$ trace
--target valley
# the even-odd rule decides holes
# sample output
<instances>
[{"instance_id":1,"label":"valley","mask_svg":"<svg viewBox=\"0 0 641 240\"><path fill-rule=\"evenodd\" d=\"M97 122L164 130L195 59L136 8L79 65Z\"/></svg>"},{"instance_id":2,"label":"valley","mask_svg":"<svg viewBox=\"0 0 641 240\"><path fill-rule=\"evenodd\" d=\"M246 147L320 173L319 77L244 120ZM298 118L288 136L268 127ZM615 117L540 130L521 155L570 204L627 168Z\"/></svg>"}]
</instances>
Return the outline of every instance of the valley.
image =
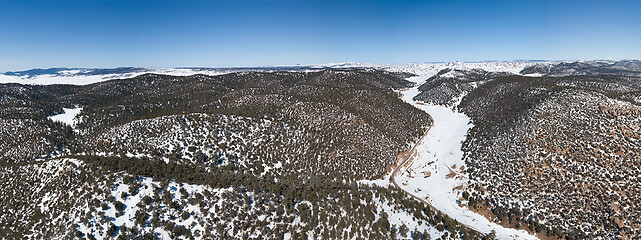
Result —
<instances>
[{"instance_id":1,"label":"valley","mask_svg":"<svg viewBox=\"0 0 641 240\"><path fill-rule=\"evenodd\" d=\"M467 175L465 163L462 158L461 146L471 126L471 119L461 113L456 112L450 108L438 105L430 105L413 100L419 93L418 87L431 76L420 76L408 79L418 84L414 87L401 92L403 100L428 113L433 120L433 125L424 137L420 139L418 144L410 151L409 156L392 174L391 179L395 186L402 189L415 198L422 201L476 231L488 233L494 231L498 239L539 239L526 232L507 228L490 221L485 217L468 209L460 201L464 201L463 192L470 181Z\"/></svg>"},{"instance_id":2,"label":"valley","mask_svg":"<svg viewBox=\"0 0 641 240\"><path fill-rule=\"evenodd\" d=\"M182 70L185 76L150 73L148 69L88 70L53 69L41 72L14 73L0 78L12 82L0 85L0 165L1 193L11 197L0 200L0 234L8 237L114 239L140 238L161 239L396 239L604 239L639 236L638 165L641 113L637 96L641 89L636 61L590 61L586 62L505 62L406 64L389 65L348 63L329 66ZM51 76L74 84L50 84ZM110 80L111 74L134 77ZM33 83L44 76L43 85ZM84 83L83 74L93 76ZM186 71L202 71L190 76Z\"/></svg>"}]
</instances>

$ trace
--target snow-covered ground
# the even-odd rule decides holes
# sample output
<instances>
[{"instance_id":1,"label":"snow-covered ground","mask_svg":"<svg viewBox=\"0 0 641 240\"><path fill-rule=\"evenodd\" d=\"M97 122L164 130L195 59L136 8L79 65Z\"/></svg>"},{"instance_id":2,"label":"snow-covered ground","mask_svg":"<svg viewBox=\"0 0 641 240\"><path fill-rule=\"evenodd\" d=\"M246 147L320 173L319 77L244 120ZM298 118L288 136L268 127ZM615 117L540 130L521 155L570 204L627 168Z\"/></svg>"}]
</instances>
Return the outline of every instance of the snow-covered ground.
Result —
<instances>
[{"instance_id":1,"label":"snow-covered ground","mask_svg":"<svg viewBox=\"0 0 641 240\"><path fill-rule=\"evenodd\" d=\"M124 208L120 214L116 209L116 205L112 203L108 203L108 208L102 216L98 213L98 209L92 211L91 218L88 223L80 223L78 227L79 231L85 234L91 234L97 239L109 238L105 232L99 229L108 229L110 224L120 227L125 226L130 228L136 226L136 216L140 211L144 212L148 211L141 202L147 197L153 197L162 187L160 182L156 181L152 178L140 178L140 187L133 192L130 189L131 185L122 183L122 179L116 179L116 186L112 189L111 194L114 198L114 200L123 204ZM164 215L160 216L165 220L170 220L176 224L183 226L189 226L190 231L195 231L204 232L205 228L201 225L202 219L208 216L211 212L202 212L200 206L184 202L185 206L182 210L190 213L188 218L171 218ZM227 191L231 191L231 188L223 189L215 189L205 185L181 184L171 181L166 188L173 198L178 199L182 201L188 197L182 195L181 187L187 195L203 194L207 193L217 195ZM141 229L143 233L152 232L161 239L172 239L169 232L165 229L155 228L146 225ZM220 206L222 199L221 197L217 202L213 202L210 204ZM108 221L101 221L102 217L110 220ZM172 209L168 212L175 213L176 209ZM199 236L195 239L201 239Z\"/></svg>"},{"instance_id":2,"label":"snow-covered ground","mask_svg":"<svg viewBox=\"0 0 641 240\"><path fill-rule=\"evenodd\" d=\"M211 76L243 71L252 71L251 69L243 68L142 68L120 73L98 74L92 74L93 69L83 69L61 70L53 74L18 75L5 73L5 74L0 73L0 84L7 83L16 83L34 85L68 84L75 85L86 85L110 80L130 78L149 73L163 74L177 76L185 76L197 74L202 74ZM308 65L296 65L254 68L263 71L286 70L290 67L292 71L317 71L327 68L373 68L392 71L400 71L413 73L419 75L425 75L425 73L434 73L447 68L452 68L461 70L479 68L489 71L497 71L517 73L525 67L535 64L531 62L462 62L440 63L413 63L391 64L380 64L364 63L346 62L344 63L335 63Z\"/></svg>"},{"instance_id":3,"label":"snow-covered ground","mask_svg":"<svg viewBox=\"0 0 641 240\"><path fill-rule=\"evenodd\" d=\"M436 227L432 225L427 222L416 219L413 214L407 211L399 209L394 204L387 201L383 201L382 199L376 197L371 200L376 204L377 212L385 212L388 216L389 223L397 228L403 225L410 227L414 227L409 230L418 230L419 233L427 232L430 236L426 239L437 239L444 235L444 232L438 231ZM376 219L374 222L378 221L378 219L382 216L376 215Z\"/></svg>"},{"instance_id":4,"label":"snow-covered ground","mask_svg":"<svg viewBox=\"0 0 641 240\"><path fill-rule=\"evenodd\" d=\"M401 188L414 195L423 198L436 208L463 224L485 233L495 230L497 235L501 239L538 239L523 230L505 228L497 224L459 204L463 188L469 181L465 172L466 165L462 159L461 143L465 140L467 132L472 126L470 118L463 114L446 107L435 105L430 105L414 101L413 97L419 93L418 88L422 82L429 78L434 71L422 71L423 76L409 78L408 80L417 83L416 87L402 91L402 99L407 102L431 115L434 121L433 125L426 136L420 141L412 155L411 163L401 167L395 179Z\"/></svg>"},{"instance_id":5,"label":"snow-covered ground","mask_svg":"<svg viewBox=\"0 0 641 240\"><path fill-rule=\"evenodd\" d=\"M526 67L536 64L531 62L451 62L449 63L409 63L403 64L381 65L380 68L391 71L400 71L413 73L421 76L425 76L429 77L437 73L442 70L449 68L454 69L461 70L482 69L491 72L507 72L517 74Z\"/></svg>"},{"instance_id":6,"label":"snow-covered ground","mask_svg":"<svg viewBox=\"0 0 641 240\"><path fill-rule=\"evenodd\" d=\"M239 71L241 70L229 69L201 69L179 68L149 68L142 71L136 71L114 74L105 74L91 75L85 74L80 70L61 71L56 74L22 75L21 76L15 75L0 74L0 84L7 83L17 83L29 85L46 85L59 84L82 85L87 85L110 80L132 78L141 75L150 73L161 74L176 76L187 76L197 74L211 75L209 76L218 75Z\"/></svg>"},{"instance_id":7,"label":"snow-covered ground","mask_svg":"<svg viewBox=\"0 0 641 240\"><path fill-rule=\"evenodd\" d=\"M76 117L80 112L82 109L81 107L79 108L63 108L64 112L64 113L48 117L53 121L55 121L63 123L73 127L80 121Z\"/></svg>"}]
</instances>

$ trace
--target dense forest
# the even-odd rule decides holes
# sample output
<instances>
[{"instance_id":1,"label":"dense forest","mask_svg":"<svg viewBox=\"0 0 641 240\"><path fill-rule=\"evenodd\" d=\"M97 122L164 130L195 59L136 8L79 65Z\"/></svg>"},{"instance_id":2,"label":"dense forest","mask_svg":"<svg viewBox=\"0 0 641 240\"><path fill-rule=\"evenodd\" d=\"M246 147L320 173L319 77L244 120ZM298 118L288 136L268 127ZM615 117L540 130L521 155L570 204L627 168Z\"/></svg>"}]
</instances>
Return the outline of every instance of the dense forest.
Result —
<instances>
[{"instance_id":1,"label":"dense forest","mask_svg":"<svg viewBox=\"0 0 641 240\"><path fill-rule=\"evenodd\" d=\"M453 238L473 239L486 236L470 230L392 187L358 184L358 180L381 178L390 170L398 155L417 141L431 123L427 114L401 101L393 90L412 86L404 79L410 75L369 69L345 70L242 72L214 76L198 75L182 77L148 74L129 79L113 80L84 86L64 85L43 86L11 84L1 85L0 139L7 143L0 147L0 177L5 183L0 192L14 197L1 200L0 235L33 238L105 238L258 239L345 238L368 239L405 238L418 239ZM52 121L49 116L65 112L64 108L82 108L73 125Z\"/></svg>"}]
</instances>

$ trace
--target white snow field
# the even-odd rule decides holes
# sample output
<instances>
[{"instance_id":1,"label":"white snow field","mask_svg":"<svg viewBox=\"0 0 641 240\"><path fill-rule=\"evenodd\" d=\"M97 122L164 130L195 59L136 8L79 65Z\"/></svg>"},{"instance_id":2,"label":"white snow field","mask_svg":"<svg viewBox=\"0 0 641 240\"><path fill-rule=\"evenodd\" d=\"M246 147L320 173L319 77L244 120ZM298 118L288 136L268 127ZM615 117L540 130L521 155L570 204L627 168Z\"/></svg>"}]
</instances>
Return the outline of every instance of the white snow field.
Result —
<instances>
[{"instance_id":1,"label":"white snow field","mask_svg":"<svg viewBox=\"0 0 641 240\"><path fill-rule=\"evenodd\" d=\"M467 132L472 126L470 118L463 114L446 107L437 105L430 105L412 100L419 93L418 86L431 76L429 74L421 76L407 79L418 84L414 87L400 92L403 100L424 111L431 115L434 121L433 125L427 134L417 145L410 161L399 169L398 174L395 179L401 188L407 192L428 202L434 207L463 224L485 233L495 230L498 239L539 239L523 230L519 230L503 227L497 224L459 204L462 192L461 188L465 186L469 181L465 172L465 163L462 159L461 143L465 140ZM429 72L421 72L425 74Z\"/></svg>"},{"instance_id":2,"label":"white snow field","mask_svg":"<svg viewBox=\"0 0 641 240\"><path fill-rule=\"evenodd\" d=\"M202 74L211 76L243 71L252 71L241 68L146 68L143 70L117 74L87 75L87 71L91 69L80 69L59 71L58 74L46 74L17 76L0 73L0 84L9 83L17 83L29 85L46 85L59 84L86 85L110 80L132 78L140 75L149 73L162 74L176 76L185 76L197 74ZM413 73L419 75L425 75L425 73L430 73L434 74L441 70L448 68L452 68L461 70L479 68L488 71L499 71L515 73L516 74L525 67L535 64L530 62L461 62L439 63L418 63L384 64L358 63L353 62L307 65L292 65L274 66L277 67L304 67L311 68L302 71L319 71L325 68L373 68L392 71L401 71ZM267 65L263 71L269 71ZM280 69L284 71L289 71L286 69ZM293 71L299 71L301 70L290 70Z\"/></svg>"},{"instance_id":3,"label":"white snow field","mask_svg":"<svg viewBox=\"0 0 641 240\"><path fill-rule=\"evenodd\" d=\"M80 112L82 109L82 107L78 108L64 108L63 107L64 113L48 117L49 119L66 124L72 127L76 127L74 126L80 121L76 117Z\"/></svg>"},{"instance_id":4,"label":"white snow field","mask_svg":"<svg viewBox=\"0 0 641 240\"><path fill-rule=\"evenodd\" d=\"M212 75L218 75L240 71L239 70L229 69L206 69L160 68L150 68L143 71L132 72L128 73L116 74L88 75L83 75L81 70L60 71L57 75L50 74L19 76L8 75L0 73L0 84L7 83L16 83L28 85L47 85L60 84L81 85L85 85L117 79L121 79L132 78L141 75L150 73L161 74L176 76L187 76L197 74Z\"/></svg>"}]
</instances>

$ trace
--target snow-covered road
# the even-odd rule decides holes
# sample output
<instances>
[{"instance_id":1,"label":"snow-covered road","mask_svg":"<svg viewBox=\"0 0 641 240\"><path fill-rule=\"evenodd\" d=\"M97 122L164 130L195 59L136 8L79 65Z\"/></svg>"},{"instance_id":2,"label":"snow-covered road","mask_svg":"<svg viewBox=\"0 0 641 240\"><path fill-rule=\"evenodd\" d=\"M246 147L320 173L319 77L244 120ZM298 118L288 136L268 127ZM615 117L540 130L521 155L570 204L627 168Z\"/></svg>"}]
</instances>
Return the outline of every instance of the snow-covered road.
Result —
<instances>
[{"instance_id":1,"label":"snow-covered road","mask_svg":"<svg viewBox=\"0 0 641 240\"><path fill-rule=\"evenodd\" d=\"M419 93L418 86L430 76L420 76L407 79L418 84L416 86L401 92L403 100L430 114L434 121L433 125L429 131L417 145L407 164L401 165L394 179L398 186L415 197L420 198L442 212L462 223L486 234L495 229L498 239L539 239L523 230L519 230L503 227L497 224L459 204L463 188L468 182L467 175L465 171L466 166L462 158L461 143L465 140L467 132L472 126L470 118L463 114L446 107L435 105L430 105L414 101L413 97Z\"/></svg>"}]
</instances>

